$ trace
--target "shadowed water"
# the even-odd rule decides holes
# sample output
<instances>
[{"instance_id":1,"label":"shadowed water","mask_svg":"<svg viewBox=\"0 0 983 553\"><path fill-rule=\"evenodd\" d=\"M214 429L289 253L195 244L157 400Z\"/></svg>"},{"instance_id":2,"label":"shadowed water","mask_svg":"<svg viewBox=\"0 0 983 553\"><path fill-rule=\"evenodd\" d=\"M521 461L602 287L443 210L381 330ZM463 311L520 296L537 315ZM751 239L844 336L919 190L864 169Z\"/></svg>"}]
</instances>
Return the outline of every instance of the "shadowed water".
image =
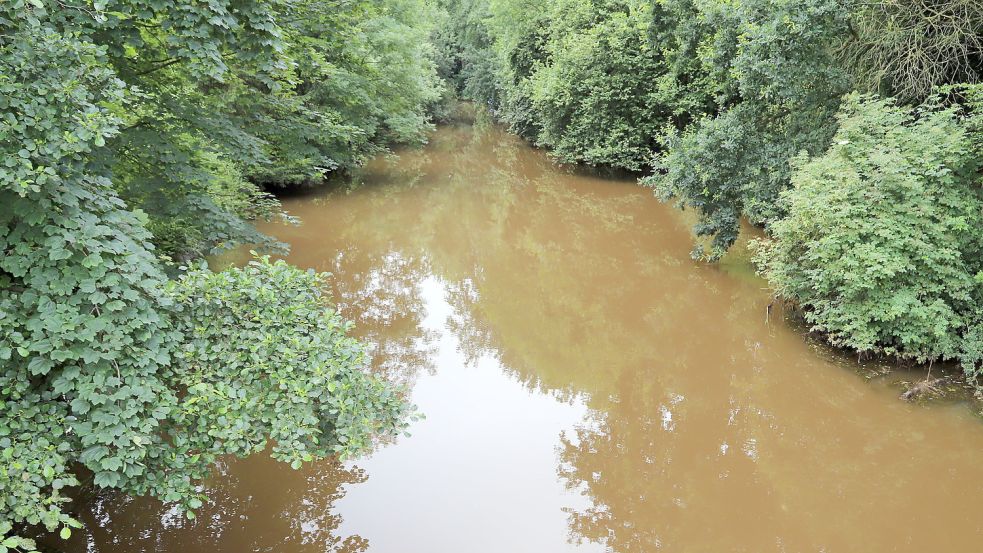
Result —
<instances>
[{"instance_id":1,"label":"shadowed water","mask_svg":"<svg viewBox=\"0 0 983 553\"><path fill-rule=\"evenodd\" d=\"M918 406L900 402L896 386L858 376L856 364L814 348L776 312L766 321L769 293L739 253L714 267L690 261L689 221L628 179L606 179L555 166L545 156L494 126L461 124L440 128L427 147L369 163L349 191L323 192L285 200L286 209L304 221L299 227L268 226L266 230L292 245L291 263L333 273L334 296L344 315L356 321L359 336L375 344L374 369L412 387L412 398L427 418L412 425L411 433L353 463L319 462L295 471L261 456L224 464L207 487L212 499L192 522L154 501L100 496L84 516L89 528L72 537L74 551L204 553L366 551L381 553L543 552L971 552L983 549L983 427L964 404Z\"/></svg>"}]
</instances>

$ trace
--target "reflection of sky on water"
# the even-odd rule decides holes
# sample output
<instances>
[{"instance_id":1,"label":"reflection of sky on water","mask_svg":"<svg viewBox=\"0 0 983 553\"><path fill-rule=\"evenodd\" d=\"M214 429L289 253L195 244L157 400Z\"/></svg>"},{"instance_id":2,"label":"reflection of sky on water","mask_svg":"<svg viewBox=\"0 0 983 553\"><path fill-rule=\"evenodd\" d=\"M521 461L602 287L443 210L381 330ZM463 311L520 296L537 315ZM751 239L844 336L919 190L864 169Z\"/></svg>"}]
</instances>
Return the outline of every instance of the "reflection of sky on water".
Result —
<instances>
[{"instance_id":1,"label":"reflection of sky on water","mask_svg":"<svg viewBox=\"0 0 983 553\"><path fill-rule=\"evenodd\" d=\"M418 377L412 396L427 418L412 425L412 437L375 452L372 456L356 463L371 476L366 483L350 486L336 508L345 515L340 530L342 534L357 534L369 540L371 551L387 552L416 551L426 543L427 551L512 552L539 552L567 550L567 510L585 508L587 500L562 485L556 474L558 429L570 429L586 415L586 408L578 398L564 403L546 395L529 393L518 380L504 371L493 357L484 356L468 363L455 336L446 329L454 310L445 300L446 291L438 280L430 277L419 287L427 312L423 326L436 337L435 373Z\"/></svg>"}]
</instances>

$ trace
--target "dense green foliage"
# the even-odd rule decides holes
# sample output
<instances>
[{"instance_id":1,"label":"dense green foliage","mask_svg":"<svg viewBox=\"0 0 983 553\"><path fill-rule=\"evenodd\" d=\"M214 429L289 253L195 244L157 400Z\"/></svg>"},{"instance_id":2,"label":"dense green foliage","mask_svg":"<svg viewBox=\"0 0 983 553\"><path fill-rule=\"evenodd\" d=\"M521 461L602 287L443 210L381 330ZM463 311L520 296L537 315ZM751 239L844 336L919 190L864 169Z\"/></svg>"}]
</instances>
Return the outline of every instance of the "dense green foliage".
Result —
<instances>
[{"instance_id":1,"label":"dense green foliage","mask_svg":"<svg viewBox=\"0 0 983 553\"><path fill-rule=\"evenodd\" d=\"M782 0L758 0L714 5L712 10L696 15L697 19L711 22L711 26L683 38L680 42L695 41L700 66L712 82L725 83L716 94L718 111L667 137L667 147L660 160L659 172L648 180L666 197L680 196L686 205L697 207L703 216L696 233L713 237L710 259L720 257L736 240L740 215L747 215L754 223L766 223L782 213L775 200L790 178L789 160L800 150L818 154L826 145L832 132L832 119L846 85L845 73L830 63L829 43L846 32L846 20L839 0L786 1Z\"/></svg>"},{"instance_id":2,"label":"dense green foliage","mask_svg":"<svg viewBox=\"0 0 983 553\"><path fill-rule=\"evenodd\" d=\"M12 535L18 525L40 525L68 536L74 523L65 508L69 489L90 478L93 485L180 502L189 512L203 501L195 487L217 456L261 451L273 440L272 455L295 466L311 458L362 452L374 433L394 432L403 426L407 407L395 390L367 372L363 347L345 334L348 327L323 297L324 277L262 258L246 267L215 273L205 268L182 270L168 260L191 259L239 242L269 243L247 220L279 213L278 203L258 186L318 181L328 172L350 167L394 141L421 140L428 126L426 110L441 92L426 43L418 41L429 34L428 5L412 0L379 2L281 1L94 0L70 5L39 0L12 0L0 9L0 296L0 551L33 548L31 541Z\"/></svg>"},{"instance_id":3,"label":"dense green foliage","mask_svg":"<svg viewBox=\"0 0 983 553\"><path fill-rule=\"evenodd\" d=\"M222 2L206 9L187 2L148 3L123 1L49 10L19 1L6 9L5 27L35 34L37 40L65 38L93 48L90 66L108 72L118 95L110 99L117 122L111 142L98 146L98 162L113 174L113 187L125 202L148 213L156 245L174 256L188 259L237 242L262 243L265 239L242 219L279 216L277 203L255 185L294 185L319 182L331 172L350 169L394 142L420 142L429 126L427 110L440 96L440 87L425 40L429 32L428 9L422 0L372 2L272 0L239 4ZM24 47L27 61L35 50L12 38L5 48Z\"/></svg>"},{"instance_id":4,"label":"dense green foliage","mask_svg":"<svg viewBox=\"0 0 983 553\"><path fill-rule=\"evenodd\" d=\"M651 15L642 3L598 7L571 1L555 3L552 13L546 14L553 22L546 31L542 55L552 63L538 63L528 75L523 75L528 96L524 98L533 114L537 143L550 148L559 159L616 166L637 170L642 168L650 156L668 108L662 91L652 85L660 78L664 66L660 49L651 45L649 39Z\"/></svg>"},{"instance_id":5,"label":"dense green foliage","mask_svg":"<svg viewBox=\"0 0 983 553\"><path fill-rule=\"evenodd\" d=\"M647 166L666 121L671 118L680 92L669 83L661 84L667 72L660 22L653 22L651 3L634 1L593 3L576 0L560 0L540 5L512 2L491 2L488 26L494 38L490 54L501 61L494 74L498 75L501 100L496 108L513 129L550 149L560 160L640 170Z\"/></svg>"},{"instance_id":6,"label":"dense green foliage","mask_svg":"<svg viewBox=\"0 0 983 553\"><path fill-rule=\"evenodd\" d=\"M975 374L981 361L980 338L983 333L983 193L979 172L983 162L976 117L963 117L954 109L938 109L934 103L915 110L896 106L891 100L849 97L839 118L839 129L828 152L802 162L793 175L793 188L782 193L789 215L771 225L773 240L762 242L758 254L764 273L782 296L800 303L812 328L826 334L832 343L863 352L878 352L924 361L958 358L970 374Z\"/></svg>"}]
</instances>

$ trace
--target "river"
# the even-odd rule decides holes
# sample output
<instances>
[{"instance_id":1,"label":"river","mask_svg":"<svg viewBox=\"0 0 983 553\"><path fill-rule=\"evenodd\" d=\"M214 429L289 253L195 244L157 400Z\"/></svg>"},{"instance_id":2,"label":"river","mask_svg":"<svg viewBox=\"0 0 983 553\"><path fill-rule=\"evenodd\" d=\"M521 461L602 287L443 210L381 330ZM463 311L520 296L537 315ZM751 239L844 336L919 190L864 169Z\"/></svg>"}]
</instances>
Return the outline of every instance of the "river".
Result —
<instances>
[{"instance_id":1,"label":"river","mask_svg":"<svg viewBox=\"0 0 983 553\"><path fill-rule=\"evenodd\" d=\"M740 250L715 266L690 261L690 219L628 178L603 177L553 164L546 155L491 124L462 122L438 128L428 146L374 159L345 191L323 191L284 199L285 208L304 222L299 226L267 225L263 228L291 245L290 262L331 273L334 298L361 338L377 345L372 368L410 387L412 399L426 417L412 424L409 433L353 462L318 461L295 471L261 456L222 463L207 489L212 499L191 522L157 501L106 496L92 500L83 517L88 527L72 536L72 551L204 553L366 551L375 553L726 552L969 552L983 549L983 426L966 404L913 405L898 400L899 388L891 378L869 377L873 369L814 345L776 309L767 316L770 294Z\"/></svg>"}]
</instances>

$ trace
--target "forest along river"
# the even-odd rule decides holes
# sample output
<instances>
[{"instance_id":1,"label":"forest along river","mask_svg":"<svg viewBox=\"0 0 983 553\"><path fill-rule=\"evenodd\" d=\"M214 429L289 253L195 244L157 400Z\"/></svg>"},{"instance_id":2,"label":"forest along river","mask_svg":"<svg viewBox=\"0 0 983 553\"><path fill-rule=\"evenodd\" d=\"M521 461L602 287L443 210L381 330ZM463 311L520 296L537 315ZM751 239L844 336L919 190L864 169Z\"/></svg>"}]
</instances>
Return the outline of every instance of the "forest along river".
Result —
<instances>
[{"instance_id":1,"label":"forest along river","mask_svg":"<svg viewBox=\"0 0 983 553\"><path fill-rule=\"evenodd\" d=\"M543 154L494 126L462 123L439 128L427 147L369 163L350 192L323 192L285 200L285 206L303 225L264 228L292 246L291 263L333 273L334 298L364 340L378 344L373 368L412 387L412 399L426 416L405 436L352 463L312 463L296 471L262 456L224 463L207 489L213 500L191 522L157 501L99 497L85 517L89 529L73 535L74 551L204 553L366 551L381 553L652 552L971 552L983 548L983 424L962 403L916 406L898 400L899 388L882 379L865 380L855 363L813 347L777 313L766 322L769 292L740 253L713 267L690 261L689 221L630 179L605 179L555 165Z\"/></svg>"}]
</instances>

